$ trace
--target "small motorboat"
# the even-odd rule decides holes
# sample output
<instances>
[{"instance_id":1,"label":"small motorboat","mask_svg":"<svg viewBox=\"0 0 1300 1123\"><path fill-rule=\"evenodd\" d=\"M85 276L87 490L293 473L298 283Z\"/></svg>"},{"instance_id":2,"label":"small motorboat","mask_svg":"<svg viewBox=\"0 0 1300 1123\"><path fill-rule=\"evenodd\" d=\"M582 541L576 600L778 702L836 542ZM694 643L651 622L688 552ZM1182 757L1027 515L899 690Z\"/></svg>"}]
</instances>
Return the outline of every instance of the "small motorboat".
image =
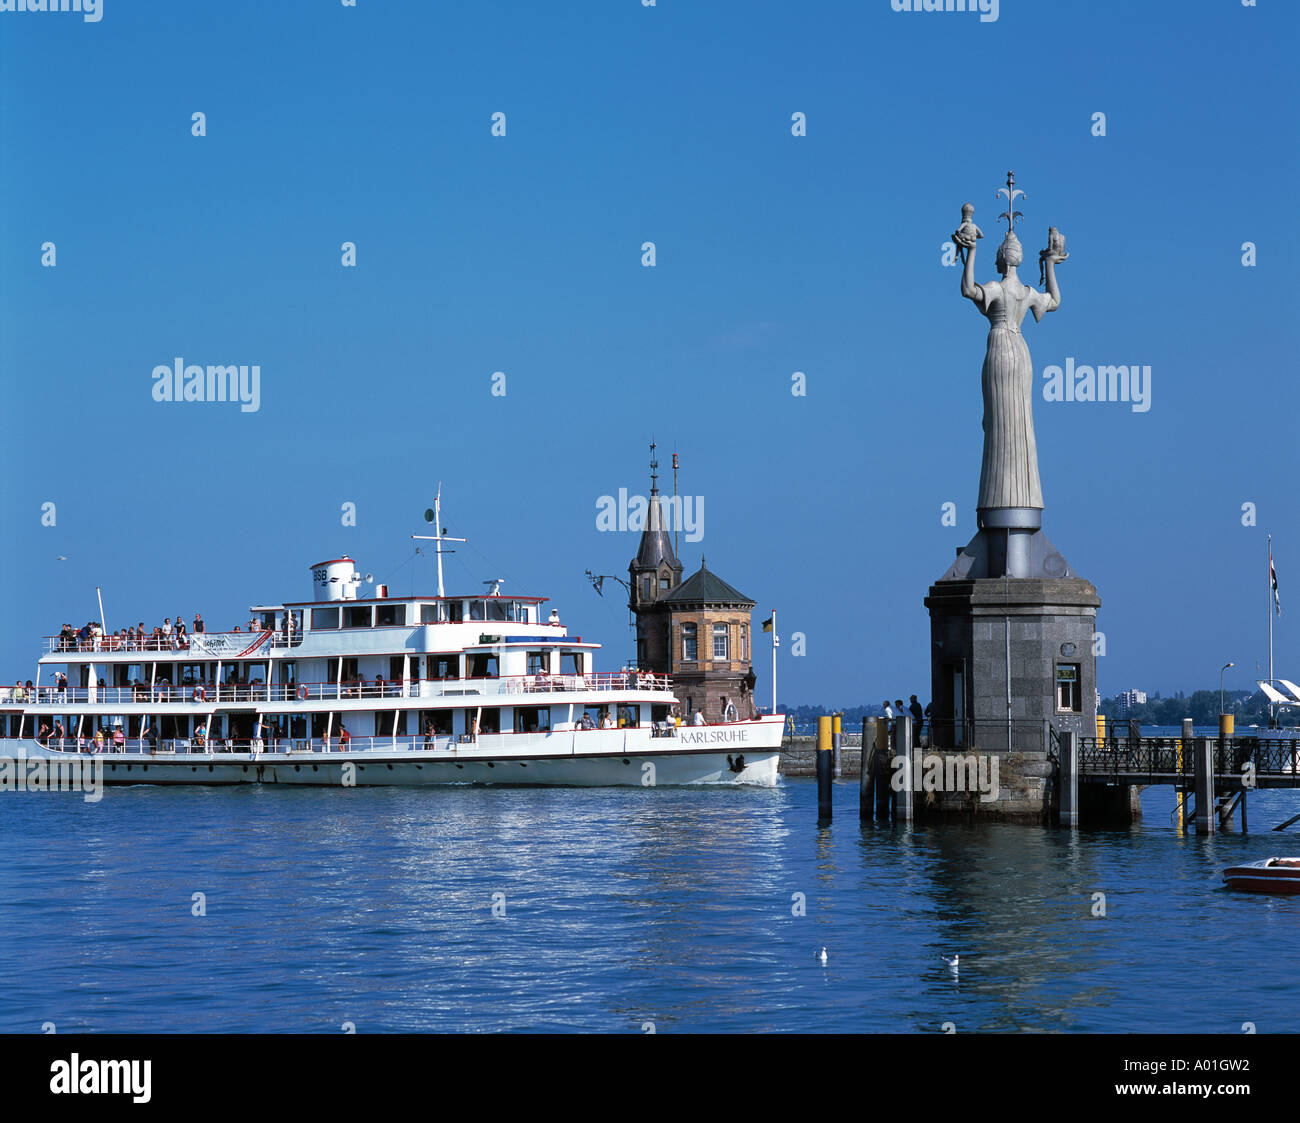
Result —
<instances>
[{"instance_id":1,"label":"small motorboat","mask_svg":"<svg viewBox=\"0 0 1300 1123\"><path fill-rule=\"evenodd\" d=\"M1254 892L1285 894L1300 894L1300 857L1271 857L1248 864L1227 868L1222 875L1227 888Z\"/></svg>"}]
</instances>

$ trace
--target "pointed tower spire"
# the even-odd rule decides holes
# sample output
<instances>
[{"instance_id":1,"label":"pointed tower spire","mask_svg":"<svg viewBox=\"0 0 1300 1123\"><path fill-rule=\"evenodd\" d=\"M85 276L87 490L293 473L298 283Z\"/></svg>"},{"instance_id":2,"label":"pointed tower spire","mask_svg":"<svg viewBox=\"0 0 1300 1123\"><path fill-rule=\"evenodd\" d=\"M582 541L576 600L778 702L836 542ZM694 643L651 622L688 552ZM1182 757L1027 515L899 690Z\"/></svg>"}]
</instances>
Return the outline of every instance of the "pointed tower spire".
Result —
<instances>
[{"instance_id":1,"label":"pointed tower spire","mask_svg":"<svg viewBox=\"0 0 1300 1123\"><path fill-rule=\"evenodd\" d=\"M654 602L664 592L669 591L680 583L683 568L674 551L671 536L667 527L657 482L658 478L657 442L652 438L650 445L650 486L649 506L637 554L629 567L632 591L630 606L634 612Z\"/></svg>"}]
</instances>

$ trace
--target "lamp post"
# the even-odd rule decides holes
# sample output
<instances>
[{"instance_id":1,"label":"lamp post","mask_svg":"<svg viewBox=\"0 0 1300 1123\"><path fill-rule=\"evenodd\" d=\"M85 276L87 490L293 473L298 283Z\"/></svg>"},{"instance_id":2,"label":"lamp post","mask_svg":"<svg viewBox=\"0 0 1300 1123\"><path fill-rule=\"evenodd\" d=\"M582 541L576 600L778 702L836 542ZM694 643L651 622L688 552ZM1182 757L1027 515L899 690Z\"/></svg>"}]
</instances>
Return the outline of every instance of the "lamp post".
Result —
<instances>
[{"instance_id":1,"label":"lamp post","mask_svg":"<svg viewBox=\"0 0 1300 1123\"><path fill-rule=\"evenodd\" d=\"M1220 677L1220 708L1219 712L1222 716L1224 712L1223 702L1224 686L1224 671L1235 666L1235 662L1228 662L1221 668Z\"/></svg>"}]
</instances>

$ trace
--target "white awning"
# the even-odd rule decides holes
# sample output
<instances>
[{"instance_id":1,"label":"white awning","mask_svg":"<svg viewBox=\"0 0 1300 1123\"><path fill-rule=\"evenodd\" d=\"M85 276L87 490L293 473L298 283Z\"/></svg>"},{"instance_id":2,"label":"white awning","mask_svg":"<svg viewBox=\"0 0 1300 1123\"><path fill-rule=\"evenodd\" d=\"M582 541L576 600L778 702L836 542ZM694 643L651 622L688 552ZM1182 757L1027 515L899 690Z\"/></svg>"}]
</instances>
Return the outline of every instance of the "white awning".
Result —
<instances>
[{"instance_id":1,"label":"white awning","mask_svg":"<svg viewBox=\"0 0 1300 1123\"><path fill-rule=\"evenodd\" d=\"M1300 703L1287 697L1266 681L1259 680L1258 684L1261 689L1270 702L1275 704L1290 705L1296 705Z\"/></svg>"}]
</instances>

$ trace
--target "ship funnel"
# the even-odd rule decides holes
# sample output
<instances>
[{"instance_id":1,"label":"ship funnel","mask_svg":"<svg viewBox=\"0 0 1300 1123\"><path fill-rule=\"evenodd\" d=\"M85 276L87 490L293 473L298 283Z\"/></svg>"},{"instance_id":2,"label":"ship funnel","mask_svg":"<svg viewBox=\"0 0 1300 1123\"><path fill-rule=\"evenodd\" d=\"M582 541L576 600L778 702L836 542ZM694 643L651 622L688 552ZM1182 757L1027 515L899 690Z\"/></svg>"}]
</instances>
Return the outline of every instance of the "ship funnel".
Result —
<instances>
[{"instance_id":1,"label":"ship funnel","mask_svg":"<svg viewBox=\"0 0 1300 1123\"><path fill-rule=\"evenodd\" d=\"M311 567L316 601L328 601L351 600L356 598L356 591L361 579L355 570L355 564L351 558L345 555L341 558L330 560L315 564Z\"/></svg>"}]
</instances>

